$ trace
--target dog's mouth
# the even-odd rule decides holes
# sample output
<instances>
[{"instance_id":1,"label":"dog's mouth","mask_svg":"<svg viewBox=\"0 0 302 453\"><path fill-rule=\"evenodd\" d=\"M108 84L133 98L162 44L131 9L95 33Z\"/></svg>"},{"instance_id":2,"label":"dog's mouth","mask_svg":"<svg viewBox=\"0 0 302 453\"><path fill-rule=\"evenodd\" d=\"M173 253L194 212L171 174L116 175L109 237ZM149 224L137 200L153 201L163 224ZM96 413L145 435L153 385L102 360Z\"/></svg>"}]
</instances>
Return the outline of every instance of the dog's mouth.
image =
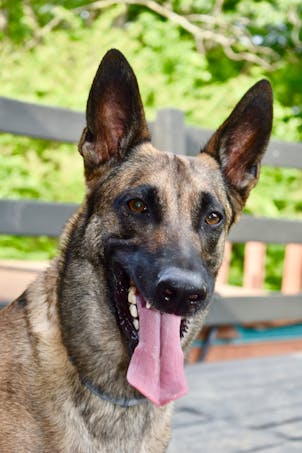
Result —
<instances>
[{"instance_id":1,"label":"dog's mouth","mask_svg":"<svg viewBox=\"0 0 302 453\"><path fill-rule=\"evenodd\" d=\"M128 382L159 407L187 393L187 388L183 366L183 354L180 342L188 328L189 320L173 314L164 313L158 310L144 297L126 271L120 266L115 266L114 272L113 301L118 326L125 337L131 357L127 375Z\"/></svg>"},{"instance_id":2,"label":"dog's mouth","mask_svg":"<svg viewBox=\"0 0 302 453\"><path fill-rule=\"evenodd\" d=\"M120 266L116 266L114 272L114 293L113 302L119 327L126 339L131 355L138 344L140 327L139 312L137 300L141 301L143 307L149 310L156 310L152 303L145 299L127 273ZM182 317L181 319L179 333L180 339L184 336L188 329L190 322L188 318Z\"/></svg>"},{"instance_id":3,"label":"dog's mouth","mask_svg":"<svg viewBox=\"0 0 302 453\"><path fill-rule=\"evenodd\" d=\"M139 319L135 295L136 289L131 283L130 277L128 275L120 266L115 266L113 277L114 275L113 295L112 302L114 307L118 325L126 339L131 355L138 343L139 335Z\"/></svg>"}]
</instances>

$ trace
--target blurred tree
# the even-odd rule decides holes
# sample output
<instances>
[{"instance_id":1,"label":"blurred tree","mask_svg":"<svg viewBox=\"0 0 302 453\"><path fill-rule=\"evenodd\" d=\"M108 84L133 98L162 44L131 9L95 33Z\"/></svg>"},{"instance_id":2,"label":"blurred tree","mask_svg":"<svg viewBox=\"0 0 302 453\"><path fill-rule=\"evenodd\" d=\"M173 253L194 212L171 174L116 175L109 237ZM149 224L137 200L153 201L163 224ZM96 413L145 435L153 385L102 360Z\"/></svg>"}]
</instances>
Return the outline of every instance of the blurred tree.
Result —
<instances>
[{"instance_id":1,"label":"blurred tree","mask_svg":"<svg viewBox=\"0 0 302 453\"><path fill-rule=\"evenodd\" d=\"M178 28L180 35L190 37L194 43L195 50L204 56L208 66L209 74L207 83L223 83L239 74L255 74L260 72L269 75L274 85L276 98L286 110L277 113L285 124L294 119L301 138L302 130L302 48L301 34L302 14L302 4L300 0L168 0L156 2L152 0L102 0L91 2L80 0L45 1L41 0L2 0L0 23L0 37L7 37L14 43L24 45L28 50L40 45L51 30L65 30L71 35L79 29L92 27L95 20L103 11L118 5L124 5L123 14L117 9L119 17L115 18L115 24L131 32L133 24L144 24L143 29L135 36L142 44L149 40L147 36L151 34L155 44L166 46L150 29L154 24L151 19L146 20L146 11L152 14L156 21L169 22Z\"/></svg>"},{"instance_id":2,"label":"blurred tree","mask_svg":"<svg viewBox=\"0 0 302 453\"><path fill-rule=\"evenodd\" d=\"M1 95L73 108L84 109L87 93L99 59L111 47L118 47L125 53L137 73L148 118L160 107L174 106L185 111L188 121L202 127L214 128L225 118L234 104L251 85L262 77L268 77L272 82L275 95L274 135L283 140L302 140L302 0L167 0L163 1L143 0L100 0L95 2L78 0L2 0L0 11L0 62L2 69L0 76ZM0 186L0 196L80 201L83 191L81 161L74 158L74 147L67 145L62 146L1 134L0 139L0 177L7 182ZM263 168L261 180L248 202L246 211L269 216L302 216L301 196L302 177L299 171ZM10 255L13 244L27 256L32 247L31 241L25 248L26 241L8 238L6 242L1 239L0 253Z\"/></svg>"}]
</instances>

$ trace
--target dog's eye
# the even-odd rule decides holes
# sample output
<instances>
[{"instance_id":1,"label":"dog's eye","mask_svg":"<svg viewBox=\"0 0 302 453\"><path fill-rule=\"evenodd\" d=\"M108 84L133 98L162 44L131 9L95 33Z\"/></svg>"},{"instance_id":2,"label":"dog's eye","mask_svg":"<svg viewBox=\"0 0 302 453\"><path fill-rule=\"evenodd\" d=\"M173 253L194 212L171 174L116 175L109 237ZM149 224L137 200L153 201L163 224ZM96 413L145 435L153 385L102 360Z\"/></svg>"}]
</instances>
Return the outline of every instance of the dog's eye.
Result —
<instances>
[{"instance_id":1,"label":"dog's eye","mask_svg":"<svg viewBox=\"0 0 302 453\"><path fill-rule=\"evenodd\" d=\"M128 201L128 206L129 208L132 212L141 214L147 212L148 209L146 204L141 199L135 198L137 199L132 199Z\"/></svg>"},{"instance_id":2,"label":"dog's eye","mask_svg":"<svg viewBox=\"0 0 302 453\"><path fill-rule=\"evenodd\" d=\"M221 222L222 218L222 216L219 212L215 211L208 213L207 216L205 218L205 222L209 225L217 225Z\"/></svg>"}]
</instances>

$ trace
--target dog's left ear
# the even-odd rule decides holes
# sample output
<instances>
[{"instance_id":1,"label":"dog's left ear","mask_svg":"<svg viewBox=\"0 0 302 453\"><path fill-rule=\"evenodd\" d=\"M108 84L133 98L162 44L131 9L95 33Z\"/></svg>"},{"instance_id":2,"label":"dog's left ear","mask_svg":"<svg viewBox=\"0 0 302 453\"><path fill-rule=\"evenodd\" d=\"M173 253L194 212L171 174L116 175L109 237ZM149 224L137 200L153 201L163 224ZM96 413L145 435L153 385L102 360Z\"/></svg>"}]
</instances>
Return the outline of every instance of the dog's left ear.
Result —
<instances>
[{"instance_id":1,"label":"dog's left ear","mask_svg":"<svg viewBox=\"0 0 302 453\"><path fill-rule=\"evenodd\" d=\"M230 115L211 138L203 151L211 155L219 162L229 193L231 201L233 205L235 216L239 214L243 207L251 189L255 186L259 177L260 162L267 146L272 126L272 92L270 83L266 80L262 80L257 83L247 92L236 106Z\"/></svg>"},{"instance_id":2,"label":"dog's left ear","mask_svg":"<svg viewBox=\"0 0 302 453\"><path fill-rule=\"evenodd\" d=\"M110 49L102 60L96 74L88 97L86 115L87 126L84 130L79 145L79 150L84 159L86 177L91 177L94 170L109 161L118 160L125 154L128 149L146 140L150 140L150 136L145 118L143 107L135 74L122 53L115 49Z\"/></svg>"}]
</instances>

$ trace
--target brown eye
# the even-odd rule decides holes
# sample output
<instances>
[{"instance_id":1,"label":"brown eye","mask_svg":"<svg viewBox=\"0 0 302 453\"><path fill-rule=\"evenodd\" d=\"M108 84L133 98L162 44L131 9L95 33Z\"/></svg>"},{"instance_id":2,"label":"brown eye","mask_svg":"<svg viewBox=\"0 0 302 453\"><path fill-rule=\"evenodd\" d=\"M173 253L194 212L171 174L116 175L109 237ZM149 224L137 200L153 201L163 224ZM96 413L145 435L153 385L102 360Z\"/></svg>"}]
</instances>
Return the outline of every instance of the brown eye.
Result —
<instances>
[{"instance_id":1,"label":"brown eye","mask_svg":"<svg viewBox=\"0 0 302 453\"><path fill-rule=\"evenodd\" d=\"M148 210L146 204L140 199L130 199L132 200L128 201L128 206L129 208L132 212L141 214L146 212Z\"/></svg>"},{"instance_id":2,"label":"brown eye","mask_svg":"<svg viewBox=\"0 0 302 453\"><path fill-rule=\"evenodd\" d=\"M209 225L215 225L219 224L222 219L222 215L220 213L213 211L214 212L210 212L205 218L205 222Z\"/></svg>"}]
</instances>

